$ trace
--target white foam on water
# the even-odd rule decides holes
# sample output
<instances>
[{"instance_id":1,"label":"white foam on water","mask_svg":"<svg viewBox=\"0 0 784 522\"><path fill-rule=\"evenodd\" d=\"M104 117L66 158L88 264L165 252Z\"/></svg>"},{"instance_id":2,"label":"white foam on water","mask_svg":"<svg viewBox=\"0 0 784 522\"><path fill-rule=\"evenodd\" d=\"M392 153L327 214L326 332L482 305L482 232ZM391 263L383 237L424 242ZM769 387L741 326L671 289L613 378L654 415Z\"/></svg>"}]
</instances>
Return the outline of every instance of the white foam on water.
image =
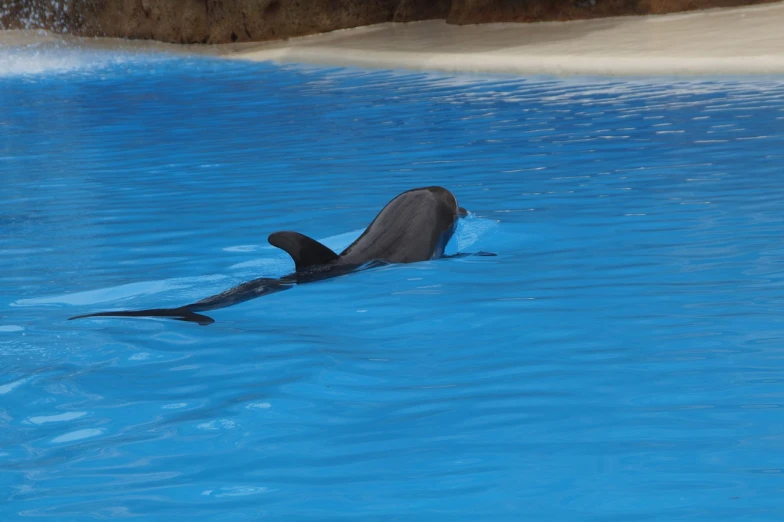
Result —
<instances>
[{"instance_id":1,"label":"white foam on water","mask_svg":"<svg viewBox=\"0 0 784 522\"><path fill-rule=\"evenodd\" d=\"M465 218L461 219L458 223L458 229L447 247L447 252L451 252L453 248L458 252L464 252L482 239L496 231L499 226L498 221L484 218L479 218L470 214Z\"/></svg>"},{"instance_id":2,"label":"white foam on water","mask_svg":"<svg viewBox=\"0 0 784 522\"><path fill-rule=\"evenodd\" d=\"M129 61L129 56L118 53L82 50L68 47L60 48L47 44L8 47L0 45L0 77L29 76L35 76L97 70Z\"/></svg>"},{"instance_id":3,"label":"white foam on water","mask_svg":"<svg viewBox=\"0 0 784 522\"><path fill-rule=\"evenodd\" d=\"M1 49L0 54L0 77L36 75L76 70L84 66L83 58L73 53L43 53L39 51L24 49Z\"/></svg>"},{"instance_id":4,"label":"white foam on water","mask_svg":"<svg viewBox=\"0 0 784 522\"><path fill-rule=\"evenodd\" d=\"M0 77L36 77L44 75L51 75L77 73L93 73L123 64L142 64L162 61L168 59L168 50L159 45L151 44L131 43L120 40L105 42L53 34L45 31L12 31L0 31Z\"/></svg>"}]
</instances>

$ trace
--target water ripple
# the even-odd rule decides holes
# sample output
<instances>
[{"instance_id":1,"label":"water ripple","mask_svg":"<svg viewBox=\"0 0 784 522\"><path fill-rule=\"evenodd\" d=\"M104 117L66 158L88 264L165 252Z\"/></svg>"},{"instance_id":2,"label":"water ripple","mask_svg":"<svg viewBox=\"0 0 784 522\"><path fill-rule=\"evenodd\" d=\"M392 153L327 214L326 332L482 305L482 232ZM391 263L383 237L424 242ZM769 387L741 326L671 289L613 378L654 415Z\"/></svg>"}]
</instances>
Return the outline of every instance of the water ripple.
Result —
<instances>
[{"instance_id":1,"label":"water ripple","mask_svg":"<svg viewBox=\"0 0 784 522\"><path fill-rule=\"evenodd\" d=\"M780 150L783 145L784 79L647 80L518 78L219 62L205 59L20 48L0 58L13 72L0 75L0 263L4 268L0 285L0 480L3 517L34 516L56 519L127 517L214 520L277 518L289 520L662 519L777 520L781 511L780 419L784 400L784 270L778 262L784 252ZM249 278L284 274L292 262L265 242L272 230L298 229L338 250L352 241L390 197L411 187L431 184L447 185L470 212L447 251L494 251L499 257L454 259L372 270L215 311L216 323L206 328L166 321L103 319L75 323L65 318L98 307L152 307L194 301Z\"/></svg>"}]
</instances>

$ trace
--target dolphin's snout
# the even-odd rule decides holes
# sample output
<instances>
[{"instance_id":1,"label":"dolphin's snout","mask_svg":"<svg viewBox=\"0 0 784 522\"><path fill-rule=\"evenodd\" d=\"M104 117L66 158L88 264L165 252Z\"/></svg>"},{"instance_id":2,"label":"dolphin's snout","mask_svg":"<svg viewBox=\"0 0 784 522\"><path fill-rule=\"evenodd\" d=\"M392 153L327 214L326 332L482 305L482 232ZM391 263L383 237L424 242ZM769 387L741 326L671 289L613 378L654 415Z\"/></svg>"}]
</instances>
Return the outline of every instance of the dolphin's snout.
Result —
<instances>
[{"instance_id":1,"label":"dolphin's snout","mask_svg":"<svg viewBox=\"0 0 784 522\"><path fill-rule=\"evenodd\" d=\"M462 207L458 207L458 215L460 218L464 218L468 215L468 211L464 208Z\"/></svg>"}]
</instances>

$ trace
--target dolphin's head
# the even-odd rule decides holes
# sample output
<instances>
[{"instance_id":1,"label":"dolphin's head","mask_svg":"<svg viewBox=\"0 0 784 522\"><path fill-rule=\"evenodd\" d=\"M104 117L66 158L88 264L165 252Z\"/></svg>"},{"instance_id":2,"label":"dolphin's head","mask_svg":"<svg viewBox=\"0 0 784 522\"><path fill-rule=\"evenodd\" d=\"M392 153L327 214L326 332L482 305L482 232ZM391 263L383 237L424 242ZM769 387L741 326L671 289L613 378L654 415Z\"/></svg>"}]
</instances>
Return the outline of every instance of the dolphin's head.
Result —
<instances>
[{"instance_id":1,"label":"dolphin's head","mask_svg":"<svg viewBox=\"0 0 784 522\"><path fill-rule=\"evenodd\" d=\"M440 208L439 213L442 217L440 221L441 229L431 258L438 258L443 256L444 250L456 231L458 226L459 218L467 216L467 211L458 205L456 198L450 191L442 187L428 187L427 190L437 196L438 202Z\"/></svg>"},{"instance_id":2,"label":"dolphin's head","mask_svg":"<svg viewBox=\"0 0 784 522\"><path fill-rule=\"evenodd\" d=\"M420 261L442 257L447 244L455 233L460 215L465 212L458 206L455 196L447 189L437 186L429 186L410 190L398 195L386 205L357 240L344 250L339 256L341 264L362 264L371 260L383 260L390 263L406 263Z\"/></svg>"}]
</instances>

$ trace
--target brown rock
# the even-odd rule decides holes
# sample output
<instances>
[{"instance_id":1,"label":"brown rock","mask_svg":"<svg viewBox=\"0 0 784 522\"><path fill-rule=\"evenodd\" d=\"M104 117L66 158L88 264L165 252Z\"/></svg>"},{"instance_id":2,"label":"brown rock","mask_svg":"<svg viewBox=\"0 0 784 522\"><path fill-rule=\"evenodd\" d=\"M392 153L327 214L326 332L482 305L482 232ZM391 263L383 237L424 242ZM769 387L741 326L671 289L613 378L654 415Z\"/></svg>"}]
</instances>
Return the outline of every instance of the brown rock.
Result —
<instances>
[{"instance_id":1,"label":"brown rock","mask_svg":"<svg viewBox=\"0 0 784 522\"><path fill-rule=\"evenodd\" d=\"M0 4L0 28L41 28L87 36L105 36L148 39L179 43L224 43L238 41L259 41L311 34L390 21L402 22L445 17L450 24L471 24L493 22L527 22L641 14L655 14L711 7L722 7L769 2L777 0L59 0L6 0Z\"/></svg>"},{"instance_id":2,"label":"brown rock","mask_svg":"<svg viewBox=\"0 0 784 522\"><path fill-rule=\"evenodd\" d=\"M81 18L83 10L76 6L74 0L66 0L61 3L54 4L49 0L6 0L0 3L0 29L24 29L45 28L61 32L65 32L81 25Z\"/></svg>"},{"instance_id":3,"label":"brown rock","mask_svg":"<svg viewBox=\"0 0 784 522\"><path fill-rule=\"evenodd\" d=\"M428 1L416 0L401 0L396 9L392 21L397 22L405 22L432 19L444 19L448 16L451 6L452 0L432 0Z\"/></svg>"},{"instance_id":4,"label":"brown rock","mask_svg":"<svg viewBox=\"0 0 784 522\"><path fill-rule=\"evenodd\" d=\"M220 43L235 41L259 41L324 32L338 29L391 21L399 0L237 0L233 2L222 0L205 0L210 27L209 42Z\"/></svg>"},{"instance_id":5,"label":"brown rock","mask_svg":"<svg viewBox=\"0 0 784 522\"><path fill-rule=\"evenodd\" d=\"M91 0L80 0L84 10L83 18L85 22L75 32L89 36L108 36L130 38L152 39L169 42L186 43L207 42L209 29L206 6L204 0Z\"/></svg>"},{"instance_id":6,"label":"brown rock","mask_svg":"<svg viewBox=\"0 0 784 522\"><path fill-rule=\"evenodd\" d=\"M658 14L716 7L728 7L772 2L778 0L453 0L447 20L450 24L471 24L501 22L565 21L569 20L628 15Z\"/></svg>"}]
</instances>

